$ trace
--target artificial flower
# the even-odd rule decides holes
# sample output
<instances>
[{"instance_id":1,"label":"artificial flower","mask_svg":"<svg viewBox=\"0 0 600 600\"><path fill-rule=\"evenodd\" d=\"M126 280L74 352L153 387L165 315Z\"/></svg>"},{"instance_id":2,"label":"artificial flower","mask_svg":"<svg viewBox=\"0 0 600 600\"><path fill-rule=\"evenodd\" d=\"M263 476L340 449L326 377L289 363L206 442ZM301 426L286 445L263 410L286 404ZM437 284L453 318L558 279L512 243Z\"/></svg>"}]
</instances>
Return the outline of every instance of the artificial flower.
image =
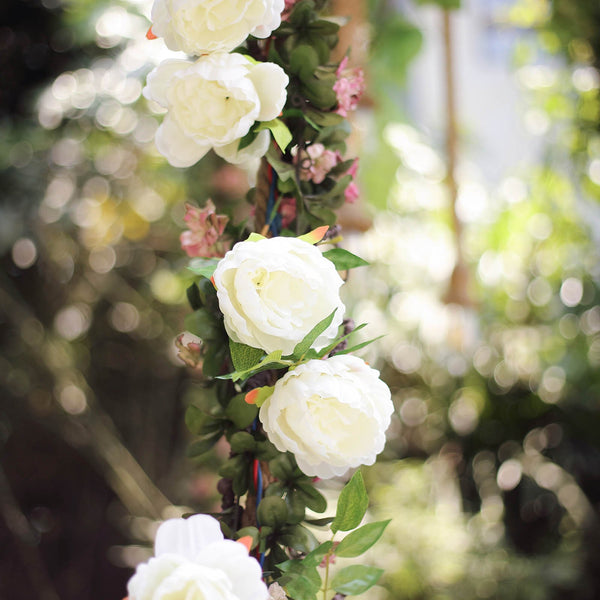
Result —
<instances>
[{"instance_id":1,"label":"artificial flower","mask_svg":"<svg viewBox=\"0 0 600 600\"><path fill-rule=\"evenodd\" d=\"M212 200L208 199L204 208L199 208L186 202L186 211L184 219L190 229L181 233L180 238L182 249L191 257L222 257L229 248L231 242L221 239L229 218L225 215L216 214L216 209Z\"/></svg>"},{"instance_id":2,"label":"artificial flower","mask_svg":"<svg viewBox=\"0 0 600 600\"><path fill-rule=\"evenodd\" d=\"M194 164L212 148L230 163L239 164L263 155L268 149L270 135L268 131L261 131L249 145L239 150L240 139L248 134L256 121L271 121L279 115L285 103L288 77L280 67L272 63L256 63L241 54L216 53L200 57L196 62L181 60L164 61L149 74L144 92L145 96L169 110L157 131L155 140L158 151L166 157L170 164L177 167L188 167Z\"/></svg>"},{"instance_id":3,"label":"artificial flower","mask_svg":"<svg viewBox=\"0 0 600 600\"><path fill-rule=\"evenodd\" d=\"M155 540L155 556L145 563L139 565L128 583L129 600L265 600L269 598L267 588L262 579L262 571L258 562L248 555L248 550L244 545L224 538L217 520L207 515L195 515L187 519L170 519L160 525Z\"/></svg>"},{"instance_id":4,"label":"artificial flower","mask_svg":"<svg viewBox=\"0 0 600 600\"><path fill-rule=\"evenodd\" d=\"M365 89L365 83L363 70L361 68L347 69L348 57L346 56L341 62L336 72L337 80L333 87L333 89L336 94L338 106L335 112L343 117L347 117L348 112L355 110Z\"/></svg>"},{"instance_id":5,"label":"artificial flower","mask_svg":"<svg viewBox=\"0 0 600 600\"><path fill-rule=\"evenodd\" d=\"M345 474L351 468L373 464L378 453L382 451L385 443L385 432L389 425L393 408L390 391L387 385L379 379L379 372L357 357L349 355L337 355L325 360L311 360L291 370L275 384L273 393L260 408L259 418L270 440L280 451L293 453L300 468L306 475L328 478Z\"/></svg>"},{"instance_id":6,"label":"artificial flower","mask_svg":"<svg viewBox=\"0 0 600 600\"><path fill-rule=\"evenodd\" d=\"M225 329L231 339L269 352L281 350L284 355L292 353L296 345L321 321L335 311L335 315L331 324L316 340L313 347L319 350L335 338L343 318L344 306L340 298L339 289L343 283L332 262L325 258L317 247L296 238L276 237L269 239L237 243L218 264L213 276L220 308L224 316Z\"/></svg>"},{"instance_id":7,"label":"artificial flower","mask_svg":"<svg viewBox=\"0 0 600 600\"><path fill-rule=\"evenodd\" d=\"M151 15L153 24L151 30L154 36L163 37L168 48L175 51L179 50L192 55L198 55L220 51L229 52L239 45L250 35L260 38L266 38L279 26L284 5L284 0L154 0Z\"/></svg>"}]
</instances>

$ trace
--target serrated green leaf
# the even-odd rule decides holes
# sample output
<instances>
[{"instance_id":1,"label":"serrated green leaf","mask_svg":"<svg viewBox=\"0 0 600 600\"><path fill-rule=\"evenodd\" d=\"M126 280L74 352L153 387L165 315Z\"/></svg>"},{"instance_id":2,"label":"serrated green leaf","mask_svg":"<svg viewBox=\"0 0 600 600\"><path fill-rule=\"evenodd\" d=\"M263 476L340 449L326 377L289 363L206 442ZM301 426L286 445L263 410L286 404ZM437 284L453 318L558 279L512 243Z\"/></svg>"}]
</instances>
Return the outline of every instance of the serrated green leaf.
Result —
<instances>
[{"instance_id":1,"label":"serrated green leaf","mask_svg":"<svg viewBox=\"0 0 600 600\"><path fill-rule=\"evenodd\" d=\"M386 520L367 524L357 529L346 536L338 545L335 552L336 556L345 557L355 557L362 554L371 547L379 540L385 529L391 520Z\"/></svg>"},{"instance_id":2,"label":"serrated green leaf","mask_svg":"<svg viewBox=\"0 0 600 600\"><path fill-rule=\"evenodd\" d=\"M383 569L361 565L352 565L342 569L336 573L331 582L331 586L336 592L347 595L357 595L363 593L375 585L383 573Z\"/></svg>"},{"instance_id":3,"label":"serrated green leaf","mask_svg":"<svg viewBox=\"0 0 600 600\"><path fill-rule=\"evenodd\" d=\"M307 507L315 512L320 513L324 512L327 507L327 501L323 495L310 484L306 483L299 483L297 491Z\"/></svg>"},{"instance_id":4,"label":"serrated green leaf","mask_svg":"<svg viewBox=\"0 0 600 600\"><path fill-rule=\"evenodd\" d=\"M245 344L236 342L230 339L229 340L230 353L234 367L237 371L242 371L247 370L259 363L264 354L263 350L249 346Z\"/></svg>"},{"instance_id":5,"label":"serrated green leaf","mask_svg":"<svg viewBox=\"0 0 600 600\"><path fill-rule=\"evenodd\" d=\"M219 376L218 378L226 380L230 379L236 381L247 379L251 376L265 370L286 368L295 363L290 360L281 360L282 352L279 350L269 354L254 367L250 369L242 371L235 371L226 375Z\"/></svg>"},{"instance_id":6,"label":"serrated green leaf","mask_svg":"<svg viewBox=\"0 0 600 600\"><path fill-rule=\"evenodd\" d=\"M335 266L337 270L346 270L362 266L366 266L370 264L363 259L344 249L340 248L333 248L323 253L323 256L332 262Z\"/></svg>"},{"instance_id":7,"label":"serrated green leaf","mask_svg":"<svg viewBox=\"0 0 600 600\"><path fill-rule=\"evenodd\" d=\"M332 313L315 325L311 330L295 347L292 355L296 360L300 360L310 348L317 339L331 324L336 314L337 310L336 308Z\"/></svg>"},{"instance_id":8,"label":"serrated green leaf","mask_svg":"<svg viewBox=\"0 0 600 600\"><path fill-rule=\"evenodd\" d=\"M190 262L187 268L195 274L205 277L210 280L220 259L212 258L193 258Z\"/></svg>"},{"instance_id":9,"label":"serrated green leaf","mask_svg":"<svg viewBox=\"0 0 600 600\"><path fill-rule=\"evenodd\" d=\"M331 525L332 532L343 531L347 531L356 528L362 520L368 507L368 497L361 472L357 470L349 482L343 489L338 500L335 518Z\"/></svg>"},{"instance_id":10,"label":"serrated green leaf","mask_svg":"<svg viewBox=\"0 0 600 600\"><path fill-rule=\"evenodd\" d=\"M237 428L244 429L252 424L258 413L258 408L254 405L250 405L244 401L245 394L238 394L231 399L225 410L225 416L232 421Z\"/></svg>"}]
</instances>

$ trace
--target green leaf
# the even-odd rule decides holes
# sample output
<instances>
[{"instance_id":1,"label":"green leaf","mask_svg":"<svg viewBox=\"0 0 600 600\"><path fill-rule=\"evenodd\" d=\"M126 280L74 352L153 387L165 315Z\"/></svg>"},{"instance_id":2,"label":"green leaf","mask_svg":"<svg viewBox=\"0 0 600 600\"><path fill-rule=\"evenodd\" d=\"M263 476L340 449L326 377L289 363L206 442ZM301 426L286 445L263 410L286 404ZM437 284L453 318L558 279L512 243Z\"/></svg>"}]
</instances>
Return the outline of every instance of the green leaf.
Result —
<instances>
[{"instance_id":1,"label":"green leaf","mask_svg":"<svg viewBox=\"0 0 600 600\"><path fill-rule=\"evenodd\" d=\"M195 274L200 275L209 279L211 278L220 259L212 258L193 258L190 262L187 268Z\"/></svg>"},{"instance_id":2,"label":"green leaf","mask_svg":"<svg viewBox=\"0 0 600 600\"><path fill-rule=\"evenodd\" d=\"M315 512L320 513L324 512L327 507L327 501L324 496L309 483L299 483L297 491L307 507Z\"/></svg>"},{"instance_id":3,"label":"green leaf","mask_svg":"<svg viewBox=\"0 0 600 600\"><path fill-rule=\"evenodd\" d=\"M343 341L356 332L366 327L367 323L362 323L356 327L350 332L337 338L328 346L324 348L318 352L317 358L321 358L325 356L330 352Z\"/></svg>"},{"instance_id":4,"label":"green leaf","mask_svg":"<svg viewBox=\"0 0 600 600\"><path fill-rule=\"evenodd\" d=\"M358 344L348 348L337 353L340 355L350 353L363 348L372 343L383 337L385 337L385 334L382 335L367 341Z\"/></svg>"},{"instance_id":5,"label":"green leaf","mask_svg":"<svg viewBox=\"0 0 600 600\"><path fill-rule=\"evenodd\" d=\"M308 578L302 575L296 575L289 580L284 586L287 595L295 600L316 600L319 587L314 585Z\"/></svg>"},{"instance_id":6,"label":"green leaf","mask_svg":"<svg viewBox=\"0 0 600 600\"><path fill-rule=\"evenodd\" d=\"M247 403L253 404L257 407L260 408L268 398L272 395L274 390L274 386L263 386L249 391L244 398Z\"/></svg>"},{"instance_id":7,"label":"green leaf","mask_svg":"<svg viewBox=\"0 0 600 600\"><path fill-rule=\"evenodd\" d=\"M249 146L253 143L257 136L257 132L251 129L246 135L240 138L238 146L238 152Z\"/></svg>"},{"instance_id":8,"label":"green leaf","mask_svg":"<svg viewBox=\"0 0 600 600\"><path fill-rule=\"evenodd\" d=\"M277 118L270 121L260 123L255 129L256 133L268 128L271 132L277 144L284 153L285 150L293 138L289 129L284 122Z\"/></svg>"},{"instance_id":9,"label":"green leaf","mask_svg":"<svg viewBox=\"0 0 600 600\"><path fill-rule=\"evenodd\" d=\"M274 445L268 440L263 440L265 441L258 442L255 452L255 457L262 461L269 461L273 459L280 454Z\"/></svg>"},{"instance_id":10,"label":"green leaf","mask_svg":"<svg viewBox=\"0 0 600 600\"><path fill-rule=\"evenodd\" d=\"M355 557L361 555L378 541L387 526L391 520L386 520L367 524L355 530L344 538L337 547L335 552L336 556L345 557Z\"/></svg>"},{"instance_id":11,"label":"green leaf","mask_svg":"<svg viewBox=\"0 0 600 600\"><path fill-rule=\"evenodd\" d=\"M295 347L292 355L296 360L300 360L306 353L317 339L331 324L338 309L335 309L332 313L315 325L311 330Z\"/></svg>"},{"instance_id":12,"label":"green leaf","mask_svg":"<svg viewBox=\"0 0 600 600\"><path fill-rule=\"evenodd\" d=\"M236 342L230 339L229 344L230 352L234 367L238 371L243 371L249 369L257 364L261 359L264 354L263 350L249 346L245 344Z\"/></svg>"},{"instance_id":13,"label":"green leaf","mask_svg":"<svg viewBox=\"0 0 600 600\"><path fill-rule=\"evenodd\" d=\"M285 500L275 496L264 497L260 503L257 510L257 517L261 525L266 525L277 529L286 523L288 516L288 509Z\"/></svg>"},{"instance_id":14,"label":"green leaf","mask_svg":"<svg viewBox=\"0 0 600 600\"><path fill-rule=\"evenodd\" d=\"M236 453L241 454L245 452L252 452L256 446L256 442L253 436L249 432L241 431L234 434L229 441L231 446L232 451Z\"/></svg>"},{"instance_id":15,"label":"green leaf","mask_svg":"<svg viewBox=\"0 0 600 600\"><path fill-rule=\"evenodd\" d=\"M274 477L282 482L290 481L293 478L296 465L294 460L291 455L286 453L287 454L281 454L269 462L269 469Z\"/></svg>"},{"instance_id":16,"label":"green leaf","mask_svg":"<svg viewBox=\"0 0 600 600\"><path fill-rule=\"evenodd\" d=\"M293 525L282 530L279 539L280 543L293 549L298 552L308 553L315 549L319 544L314 535L307 529L301 525ZM262 501L259 508L262 504Z\"/></svg>"},{"instance_id":17,"label":"green leaf","mask_svg":"<svg viewBox=\"0 0 600 600\"><path fill-rule=\"evenodd\" d=\"M194 441L188 448L186 453L189 458L194 458L199 456L207 452L213 448L213 447L222 436L222 432L217 432L207 436L205 438Z\"/></svg>"},{"instance_id":18,"label":"green leaf","mask_svg":"<svg viewBox=\"0 0 600 600\"><path fill-rule=\"evenodd\" d=\"M323 256L332 262L338 271L351 269L357 267L370 265L369 263L363 259L342 248L333 248L323 253Z\"/></svg>"},{"instance_id":19,"label":"green leaf","mask_svg":"<svg viewBox=\"0 0 600 600\"><path fill-rule=\"evenodd\" d=\"M198 336L204 341L210 341L220 338L222 334L222 330L218 321L211 313L204 308L200 308L192 313L187 315L184 321L185 328L193 334Z\"/></svg>"},{"instance_id":20,"label":"green leaf","mask_svg":"<svg viewBox=\"0 0 600 600\"><path fill-rule=\"evenodd\" d=\"M356 528L360 523L366 512L368 505L368 497L361 472L357 470L349 482L343 489L338 500L335 518L331 525L332 532L343 531L347 531Z\"/></svg>"},{"instance_id":21,"label":"green leaf","mask_svg":"<svg viewBox=\"0 0 600 600\"><path fill-rule=\"evenodd\" d=\"M237 477L241 477L243 473L246 469L247 461L245 457L241 455L238 455L228 459L220 468L219 473L221 476L235 481Z\"/></svg>"},{"instance_id":22,"label":"green leaf","mask_svg":"<svg viewBox=\"0 0 600 600\"><path fill-rule=\"evenodd\" d=\"M288 524L299 524L304 518L306 505L301 496L298 492L292 490L287 493L285 500L288 507Z\"/></svg>"},{"instance_id":23,"label":"green leaf","mask_svg":"<svg viewBox=\"0 0 600 600\"><path fill-rule=\"evenodd\" d=\"M353 565L341 569L333 578L331 582L331 586L336 592L347 595L357 595L363 593L372 587L379 579L383 573L383 569L361 565Z\"/></svg>"},{"instance_id":24,"label":"green leaf","mask_svg":"<svg viewBox=\"0 0 600 600\"><path fill-rule=\"evenodd\" d=\"M315 519L306 519L305 522L311 525L318 527L323 527L329 525L334 519L334 517L323 517L325 518Z\"/></svg>"},{"instance_id":25,"label":"green leaf","mask_svg":"<svg viewBox=\"0 0 600 600\"><path fill-rule=\"evenodd\" d=\"M186 410L185 417L185 423L190 432L196 435L203 435L216 432L217 431L222 431L223 427L222 421L216 419L212 416L204 412L194 405L190 405Z\"/></svg>"},{"instance_id":26,"label":"green leaf","mask_svg":"<svg viewBox=\"0 0 600 600\"><path fill-rule=\"evenodd\" d=\"M201 308L203 303L201 297L197 284L193 282L193 284L189 286L186 290L186 295L189 303L192 309L195 310Z\"/></svg>"},{"instance_id":27,"label":"green leaf","mask_svg":"<svg viewBox=\"0 0 600 600\"><path fill-rule=\"evenodd\" d=\"M241 529L236 532L236 538L238 539L249 535L252 539L252 545L251 549L253 549L258 543L259 536L259 532L257 528L252 526L248 526Z\"/></svg>"},{"instance_id":28,"label":"green leaf","mask_svg":"<svg viewBox=\"0 0 600 600\"><path fill-rule=\"evenodd\" d=\"M258 413L258 408L254 405L250 405L244 401L245 394L238 394L231 399L225 410L225 416L232 421L237 428L244 429L252 424Z\"/></svg>"},{"instance_id":29,"label":"green leaf","mask_svg":"<svg viewBox=\"0 0 600 600\"><path fill-rule=\"evenodd\" d=\"M318 566L322 561L325 555L332 549L333 545L333 541L326 541L309 553L304 557L303 562L304 563L310 566Z\"/></svg>"},{"instance_id":30,"label":"green leaf","mask_svg":"<svg viewBox=\"0 0 600 600\"><path fill-rule=\"evenodd\" d=\"M265 237L257 233L254 232L253 231L245 241L255 242L258 241L266 239Z\"/></svg>"}]
</instances>

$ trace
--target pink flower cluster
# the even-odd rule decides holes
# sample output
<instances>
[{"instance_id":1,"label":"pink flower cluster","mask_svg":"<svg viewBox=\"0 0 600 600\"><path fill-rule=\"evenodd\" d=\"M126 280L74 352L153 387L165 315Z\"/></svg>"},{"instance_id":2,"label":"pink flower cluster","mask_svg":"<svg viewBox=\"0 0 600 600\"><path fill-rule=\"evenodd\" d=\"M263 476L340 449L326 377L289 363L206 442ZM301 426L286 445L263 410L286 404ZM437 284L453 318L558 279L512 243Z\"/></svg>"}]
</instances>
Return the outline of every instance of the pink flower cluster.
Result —
<instances>
[{"instance_id":1,"label":"pink flower cluster","mask_svg":"<svg viewBox=\"0 0 600 600\"><path fill-rule=\"evenodd\" d=\"M336 72L337 80L333 87L338 101L338 107L335 112L341 116L346 117L349 111L355 110L364 91L365 86L364 74L362 68L347 69L348 57L346 56L341 62Z\"/></svg>"},{"instance_id":2,"label":"pink flower cluster","mask_svg":"<svg viewBox=\"0 0 600 600\"><path fill-rule=\"evenodd\" d=\"M184 219L190 229L181 233L180 240L182 248L189 257L222 257L230 249L230 241L220 239L224 232L228 219L227 215L217 215L214 203L209 199L203 209L199 208L190 204L186 203L186 213Z\"/></svg>"},{"instance_id":3,"label":"pink flower cluster","mask_svg":"<svg viewBox=\"0 0 600 600\"><path fill-rule=\"evenodd\" d=\"M344 160L339 151L333 151L325 149L324 145L319 143L313 143L306 147L306 149L296 153L294 157L295 162L300 164L301 169L300 174L300 179L307 181L311 181L316 184L322 183L331 170ZM359 190L357 185L354 180L358 169L358 158L356 158L345 174L352 175L352 180L346 188L344 193L346 202L353 203L359 196Z\"/></svg>"}]
</instances>

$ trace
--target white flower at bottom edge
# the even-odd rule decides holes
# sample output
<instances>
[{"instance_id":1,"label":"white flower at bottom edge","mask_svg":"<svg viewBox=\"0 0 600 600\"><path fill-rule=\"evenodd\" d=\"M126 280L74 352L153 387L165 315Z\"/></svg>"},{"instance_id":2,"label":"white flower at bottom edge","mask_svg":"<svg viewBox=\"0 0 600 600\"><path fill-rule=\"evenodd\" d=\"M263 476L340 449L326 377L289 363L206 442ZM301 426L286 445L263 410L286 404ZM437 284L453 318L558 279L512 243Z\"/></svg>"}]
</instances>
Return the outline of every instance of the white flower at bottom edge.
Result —
<instances>
[{"instance_id":1,"label":"white flower at bottom edge","mask_svg":"<svg viewBox=\"0 0 600 600\"><path fill-rule=\"evenodd\" d=\"M259 418L271 442L281 451L289 451L294 454L299 467L306 475L327 478L342 475L355 466L373 464L377 454L381 452L385 444L385 432L389 425L393 408L390 391L387 385L379 379L379 372L357 357L348 355L339 355L325 360L311 360L290 371L275 384L274 392L260 408Z\"/></svg>"},{"instance_id":2,"label":"white flower at bottom edge","mask_svg":"<svg viewBox=\"0 0 600 600\"><path fill-rule=\"evenodd\" d=\"M129 600L267 600L269 596L266 586L262 580L262 571L258 562L249 555L243 544L224 539L217 520L207 515L195 515L187 519L172 519L164 522L158 529L155 544L155 557L138 566L128 585Z\"/></svg>"},{"instance_id":3,"label":"white flower at bottom edge","mask_svg":"<svg viewBox=\"0 0 600 600\"><path fill-rule=\"evenodd\" d=\"M279 115L286 101L288 77L278 65L271 63L256 63L241 54L227 54L221 52L200 57L197 61L175 60L166 60L148 74L147 84L143 91L145 96L169 110L156 133L156 148L172 165L178 167L189 167L198 161L212 148L228 162L239 164L264 155L268 148L270 134L266 130L259 133L249 146L238 151L239 142L250 130L256 121L271 121Z\"/></svg>"}]
</instances>

